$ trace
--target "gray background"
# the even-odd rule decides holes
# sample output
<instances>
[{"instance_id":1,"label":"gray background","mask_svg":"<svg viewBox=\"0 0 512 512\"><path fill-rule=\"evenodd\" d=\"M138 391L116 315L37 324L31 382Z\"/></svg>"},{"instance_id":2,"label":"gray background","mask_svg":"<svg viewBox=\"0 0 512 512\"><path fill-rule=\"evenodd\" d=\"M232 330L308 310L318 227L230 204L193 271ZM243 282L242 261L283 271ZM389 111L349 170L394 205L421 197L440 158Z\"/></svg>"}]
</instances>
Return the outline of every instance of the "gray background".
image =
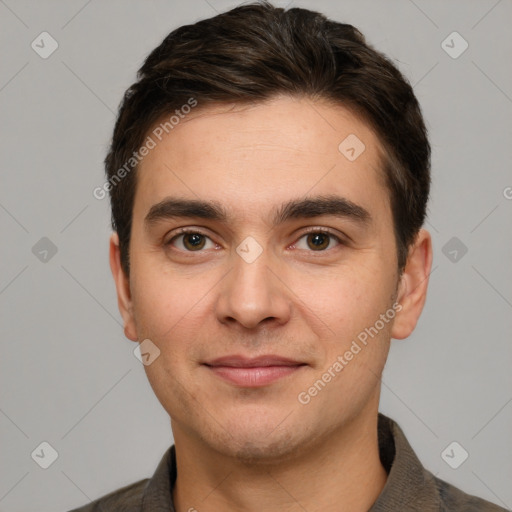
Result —
<instances>
[{"instance_id":1,"label":"gray background","mask_svg":"<svg viewBox=\"0 0 512 512\"><path fill-rule=\"evenodd\" d=\"M237 2L220 0L158 1L26 1L0 0L1 48L0 95L2 178L0 191L1 261L0 278L1 356L0 419L1 444L0 511L53 511L72 508L128 483L151 475L165 449L172 443L169 419L151 391L140 362L132 355L136 345L124 338L108 263L109 204L94 198L91 191L103 183L103 161L119 101L148 52L172 29L234 6ZM293 6L310 7L361 29L371 43L391 57L410 80L423 107L433 146L433 184L427 228L432 232L435 253L428 300L417 329L408 340L394 341L383 381L381 411L398 420L423 463L440 478L508 508L512 507L512 343L512 244L511 229L512 51L511 0L453 1L292 1ZM458 469L452 469L440 455L452 441L457 441L470 455ZM43 30L49 32L60 47L45 60L30 47ZM42 470L30 455L45 440L59 453L50 468ZM456 30L470 45L457 59L448 55L441 43ZM45 236L58 248L56 254L40 252L49 246ZM461 48L461 40L447 40L453 51Z\"/></svg>"}]
</instances>

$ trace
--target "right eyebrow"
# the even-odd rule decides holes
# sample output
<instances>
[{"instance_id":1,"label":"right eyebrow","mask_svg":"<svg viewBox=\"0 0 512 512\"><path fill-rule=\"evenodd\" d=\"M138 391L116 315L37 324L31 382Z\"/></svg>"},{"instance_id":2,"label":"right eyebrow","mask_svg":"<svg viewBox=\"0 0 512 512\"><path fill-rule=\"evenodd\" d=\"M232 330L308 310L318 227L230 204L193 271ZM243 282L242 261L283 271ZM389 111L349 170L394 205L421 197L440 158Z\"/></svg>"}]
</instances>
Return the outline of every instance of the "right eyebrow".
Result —
<instances>
[{"instance_id":1,"label":"right eyebrow","mask_svg":"<svg viewBox=\"0 0 512 512\"><path fill-rule=\"evenodd\" d=\"M207 202L199 200L171 198L167 198L162 201L152 206L144 219L144 223L147 228L161 220L176 218L198 217L199 218L226 222L228 216L226 211L221 205L211 201Z\"/></svg>"}]
</instances>

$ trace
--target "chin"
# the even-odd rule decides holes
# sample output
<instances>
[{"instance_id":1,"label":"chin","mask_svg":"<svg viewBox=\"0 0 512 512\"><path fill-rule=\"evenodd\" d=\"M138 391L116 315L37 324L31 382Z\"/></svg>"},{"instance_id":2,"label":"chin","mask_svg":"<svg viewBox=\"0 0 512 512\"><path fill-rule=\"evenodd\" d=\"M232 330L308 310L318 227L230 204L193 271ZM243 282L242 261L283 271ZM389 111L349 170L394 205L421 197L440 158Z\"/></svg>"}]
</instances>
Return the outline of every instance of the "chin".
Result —
<instances>
[{"instance_id":1,"label":"chin","mask_svg":"<svg viewBox=\"0 0 512 512\"><path fill-rule=\"evenodd\" d=\"M288 425L284 428L276 428L280 421L277 421L271 426L265 422L258 424L254 422L250 425L246 424L242 425L234 423L217 437L216 436L208 442L219 452L226 456L235 458L245 465L271 465L288 459L292 459L302 451L306 440L301 438L297 426Z\"/></svg>"},{"instance_id":2,"label":"chin","mask_svg":"<svg viewBox=\"0 0 512 512\"><path fill-rule=\"evenodd\" d=\"M292 435L283 435L283 432L278 439L271 439L263 437L257 440L239 440L236 446L231 447L230 454L240 461L241 463L253 466L256 465L271 465L288 459L292 459L300 446L296 439L292 439Z\"/></svg>"}]
</instances>

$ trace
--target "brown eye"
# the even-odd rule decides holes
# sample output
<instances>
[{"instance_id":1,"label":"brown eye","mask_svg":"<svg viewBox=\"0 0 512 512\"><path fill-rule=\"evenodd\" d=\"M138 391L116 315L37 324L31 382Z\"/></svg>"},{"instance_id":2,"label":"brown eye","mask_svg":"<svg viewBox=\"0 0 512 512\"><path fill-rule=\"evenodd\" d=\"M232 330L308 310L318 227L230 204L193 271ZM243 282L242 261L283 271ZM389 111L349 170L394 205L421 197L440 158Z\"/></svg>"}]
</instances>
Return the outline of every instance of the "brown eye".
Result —
<instances>
[{"instance_id":1,"label":"brown eye","mask_svg":"<svg viewBox=\"0 0 512 512\"><path fill-rule=\"evenodd\" d=\"M322 250L328 247L330 242L329 236L323 233L314 233L307 236L307 242L309 247L314 250Z\"/></svg>"},{"instance_id":2,"label":"brown eye","mask_svg":"<svg viewBox=\"0 0 512 512\"><path fill-rule=\"evenodd\" d=\"M319 231L304 234L295 245L296 248L308 250L317 252L321 252L341 244L341 240L335 235L329 232Z\"/></svg>"},{"instance_id":3,"label":"brown eye","mask_svg":"<svg viewBox=\"0 0 512 512\"><path fill-rule=\"evenodd\" d=\"M191 233L183 235L183 244L187 249L192 251L204 248L205 242L205 237L197 233Z\"/></svg>"},{"instance_id":4,"label":"brown eye","mask_svg":"<svg viewBox=\"0 0 512 512\"><path fill-rule=\"evenodd\" d=\"M184 252L198 252L204 249L214 248L215 244L211 241L209 237L201 233L193 231L182 231L181 233L175 236L170 240L168 241L166 245L171 245Z\"/></svg>"}]
</instances>

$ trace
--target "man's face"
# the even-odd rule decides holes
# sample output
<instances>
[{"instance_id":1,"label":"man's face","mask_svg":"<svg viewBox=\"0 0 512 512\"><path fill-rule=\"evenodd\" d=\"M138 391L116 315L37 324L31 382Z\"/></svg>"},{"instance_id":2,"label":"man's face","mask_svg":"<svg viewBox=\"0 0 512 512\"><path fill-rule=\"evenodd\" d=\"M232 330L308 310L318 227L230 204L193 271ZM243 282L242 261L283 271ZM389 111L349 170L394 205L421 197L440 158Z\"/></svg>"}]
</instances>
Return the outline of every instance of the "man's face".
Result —
<instances>
[{"instance_id":1,"label":"man's face","mask_svg":"<svg viewBox=\"0 0 512 512\"><path fill-rule=\"evenodd\" d=\"M369 127L344 108L310 101L280 97L258 106L199 110L175 126L144 159L139 169L131 235L129 292L123 312L126 336L134 340L150 340L161 352L145 369L154 391L171 418L175 439L185 435L224 454L248 460L267 460L286 457L329 436L358 416L376 413L380 389L379 380L388 352L394 321L400 317L395 304L398 281L396 250L389 196L379 172L378 140ZM216 365L214 359L238 355L246 361L261 356L286 358L296 363L289 367L273 360L274 368L255 370ZM204 202L216 208L191 211L185 207L152 208L165 200ZM331 199L322 209L319 199ZM192 233L181 234L181 227Z\"/></svg>"}]
</instances>

